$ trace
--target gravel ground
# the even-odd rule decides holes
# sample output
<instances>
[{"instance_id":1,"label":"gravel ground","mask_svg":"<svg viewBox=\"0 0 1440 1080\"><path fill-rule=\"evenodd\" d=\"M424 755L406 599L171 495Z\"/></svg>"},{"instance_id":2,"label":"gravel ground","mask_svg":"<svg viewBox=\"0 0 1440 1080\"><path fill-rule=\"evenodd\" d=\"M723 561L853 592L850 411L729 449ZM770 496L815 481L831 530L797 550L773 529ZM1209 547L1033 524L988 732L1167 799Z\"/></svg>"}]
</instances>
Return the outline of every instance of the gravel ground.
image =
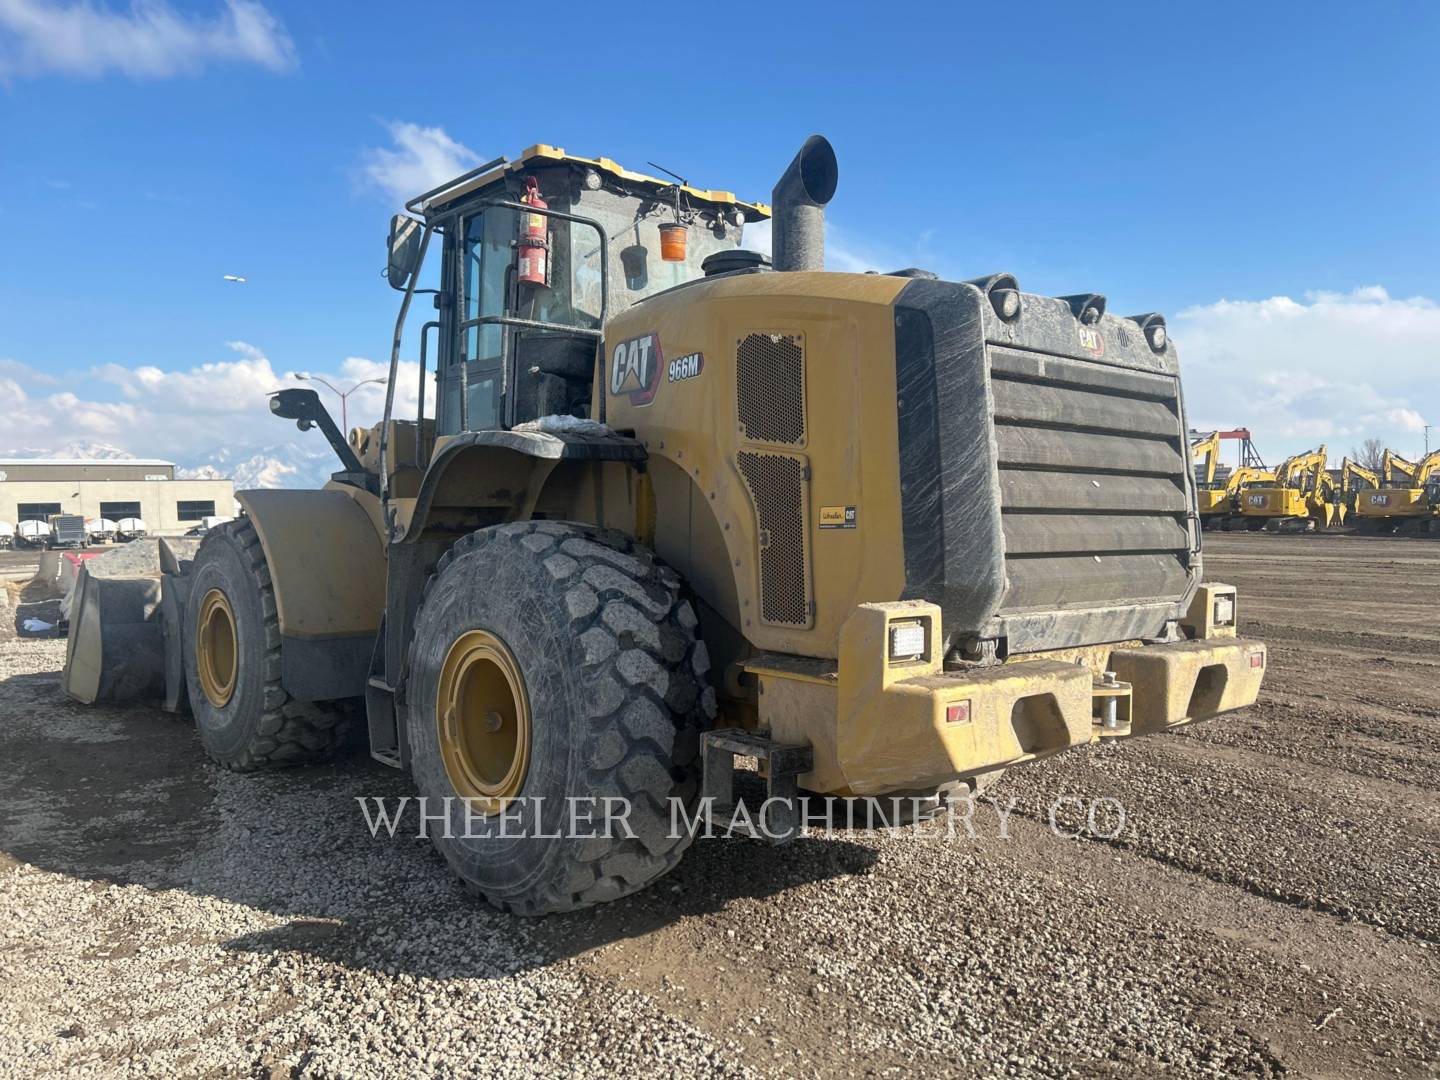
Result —
<instances>
[{"instance_id":1,"label":"gravel ground","mask_svg":"<svg viewBox=\"0 0 1440 1080\"><path fill-rule=\"evenodd\" d=\"M512 920L467 897L424 840L371 838L354 798L406 794L402 778L358 755L306 772L239 777L208 766L188 725L156 711L74 707L58 691L64 641L15 639L13 606L0 614L0 1006L0 1074L306 1075L900 1075L914 1072L1015 1076L1440 1075L1440 696L1436 657L1440 543L1336 537L1219 536L1206 541L1211 577L1240 585L1244 631L1271 642L1271 675L1256 708L1188 731L1062 757L1009 775L991 792L1009 818L985 801L953 838L939 825L806 839L779 850L744 840L702 840L658 887L618 904L539 921ZM1099 836L1083 831L1092 804Z\"/></svg>"}]
</instances>

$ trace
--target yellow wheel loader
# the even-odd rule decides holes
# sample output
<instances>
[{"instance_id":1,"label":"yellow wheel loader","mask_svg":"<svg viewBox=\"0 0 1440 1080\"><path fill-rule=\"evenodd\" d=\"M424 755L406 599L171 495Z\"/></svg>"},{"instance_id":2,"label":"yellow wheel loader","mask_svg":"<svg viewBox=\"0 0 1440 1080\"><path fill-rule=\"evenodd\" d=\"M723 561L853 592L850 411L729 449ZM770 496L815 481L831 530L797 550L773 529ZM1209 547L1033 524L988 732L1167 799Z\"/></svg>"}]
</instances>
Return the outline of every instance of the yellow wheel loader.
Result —
<instances>
[{"instance_id":1,"label":"yellow wheel loader","mask_svg":"<svg viewBox=\"0 0 1440 1080\"><path fill-rule=\"evenodd\" d=\"M170 698L187 698L208 753L236 770L325 757L341 740L346 717L363 715L371 755L408 773L435 816L429 835L464 883L503 909L529 915L572 909L637 891L677 864L701 816L731 813L736 758L758 758L769 796L752 830L782 842L804 827L801 792L841 796L934 795L1072 747L1168 729L1253 703L1267 664L1264 644L1237 637L1235 589L1205 582L1176 353L1160 314L1114 317L1099 293L1055 298L1025 293L1009 273L951 282L919 269L863 275L823 270L823 214L839 179L831 145L812 136L774 188L772 208L543 146L483 166L414 200L391 224L388 278L402 292L383 422L343 438L311 390L278 391L271 411L326 434L342 465L322 491L244 491L244 517L208 532L192 561L171 559L160 588ZM419 415L395 415L406 315L418 295L432 297L435 315L419 330ZM744 225L772 217L773 260L739 246ZM103 640L74 649L103 671ZM417 287L428 256L436 290Z\"/></svg>"}]
</instances>

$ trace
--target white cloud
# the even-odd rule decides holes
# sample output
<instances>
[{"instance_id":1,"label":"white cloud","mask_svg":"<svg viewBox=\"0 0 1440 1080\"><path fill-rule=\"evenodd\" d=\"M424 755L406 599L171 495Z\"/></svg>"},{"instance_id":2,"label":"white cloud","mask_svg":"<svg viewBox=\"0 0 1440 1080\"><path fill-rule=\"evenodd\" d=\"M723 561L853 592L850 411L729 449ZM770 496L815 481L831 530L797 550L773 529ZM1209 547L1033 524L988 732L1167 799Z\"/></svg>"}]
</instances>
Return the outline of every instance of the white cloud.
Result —
<instances>
[{"instance_id":1,"label":"white cloud","mask_svg":"<svg viewBox=\"0 0 1440 1080\"><path fill-rule=\"evenodd\" d=\"M440 127L426 127L406 122L386 122L393 146L367 149L362 155L361 174L365 182L379 189L398 208L408 200L475 167L482 160L478 154L454 139Z\"/></svg>"},{"instance_id":2,"label":"white cloud","mask_svg":"<svg viewBox=\"0 0 1440 1080\"><path fill-rule=\"evenodd\" d=\"M136 456L168 459L195 474L233 476L238 486L301 486L321 484L339 464L318 431L303 433L269 413L267 393L280 387L307 385L277 372L262 351L245 342L231 342L236 358L204 363L184 370L166 371L145 364L133 368L111 363L91 370L85 378L67 379L69 389L47 393L39 373L13 360L0 367L0 415L24 418L6 431L14 446L0 446L0 457L17 450L62 456L78 440L98 441ZM351 356L334 370L313 372L342 388L385 375L388 364ZM365 427L378 421L383 409L385 387L372 384L359 389L348 398L349 425ZM395 416L415 416L419 366L402 362L396 388ZM341 410L335 395L321 385L311 383L339 423Z\"/></svg>"},{"instance_id":3,"label":"white cloud","mask_svg":"<svg viewBox=\"0 0 1440 1080\"><path fill-rule=\"evenodd\" d=\"M1407 455L1421 450L1423 426L1440 418L1427 412L1440 389L1433 358L1440 354L1440 304L1425 298L1398 299L1374 284L1347 293L1311 292L1298 301L1286 296L1244 301L1224 300L1183 310L1172 321L1171 331L1180 348L1189 415L1195 428L1248 426L1268 461L1325 441L1336 460L1362 439L1376 436Z\"/></svg>"},{"instance_id":4,"label":"white cloud","mask_svg":"<svg viewBox=\"0 0 1440 1080\"><path fill-rule=\"evenodd\" d=\"M59 380L47 373L39 371L11 358L0 358L0 379L10 379L30 385L59 385Z\"/></svg>"},{"instance_id":5,"label":"white cloud","mask_svg":"<svg viewBox=\"0 0 1440 1080\"><path fill-rule=\"evenodd\" d=\"M136 78L162 78L196 73L211 61L253 64L272 71L285 71L296 64L294 44L281 24L258 0L225 0L223 10L208 18L179 13L164 0L135 0L126 11L85 0L61 4L32 0L0 0L0 80L54 74L97 77L113 71Z\"/></svg>"}]
</instances>

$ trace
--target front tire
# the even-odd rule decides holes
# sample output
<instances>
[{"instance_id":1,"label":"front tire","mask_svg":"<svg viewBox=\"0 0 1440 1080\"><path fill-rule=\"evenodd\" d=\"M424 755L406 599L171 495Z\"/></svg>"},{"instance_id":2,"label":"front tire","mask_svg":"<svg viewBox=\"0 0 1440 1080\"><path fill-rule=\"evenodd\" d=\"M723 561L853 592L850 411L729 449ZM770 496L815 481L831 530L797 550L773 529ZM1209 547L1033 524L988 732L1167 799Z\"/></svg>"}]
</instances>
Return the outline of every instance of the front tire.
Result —
<instances>
[{"instance_id":1,"label":"front tire","mask_svg":"<svg viewBox=\"0 0 1440 1080\"><path fill-rule=\"evenodd\" d=\"M203 745L213 761L238 772L322 761L332 756L344 740L351 712L345 702L295 702L281 685L281 640L273 587L262 546L251 522L241 518L208 531L196 554L182 640L189 701Z\"/></svg>"},{"instance_id":2,"label":"front tire","mask_svg":"<svg viewBox=\"0 0 1440 1080\"><path fill-rule=\"evenodd\" d=\"M699 735L715 714L714 691L706 685L709 658L678 575L642 546L622 534L569 523L542 521L503 525L472 533L444 555L426 588L413 637L405 694L414 778L433 821L443 805L445 824L427 829L439 852L468 887L502 910L530 916L572 910L634 893L676 866L692 836L671 817L678 807L691 815L699 793ZM605 823L606 798L625 820Z\"/></svg>"}]
</instances>

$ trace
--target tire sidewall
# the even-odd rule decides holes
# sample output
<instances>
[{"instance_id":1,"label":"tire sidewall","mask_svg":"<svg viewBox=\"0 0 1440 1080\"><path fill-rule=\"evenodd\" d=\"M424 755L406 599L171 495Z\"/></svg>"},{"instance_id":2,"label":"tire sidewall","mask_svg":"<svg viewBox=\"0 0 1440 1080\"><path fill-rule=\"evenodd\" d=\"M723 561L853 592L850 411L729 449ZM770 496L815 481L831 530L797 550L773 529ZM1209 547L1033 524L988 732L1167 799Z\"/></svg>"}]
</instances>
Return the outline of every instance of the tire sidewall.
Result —
<instances>
[{"instance_id":1,"label":"tire sidewall","mask_svg":"<svg viewBox=\"0 0 1440 1080\"><path fill-rule=\"evenodd\" d=\"M223 762L240 760L259 735L258 726L265 711L267 644L267 630L260 592L247 558L230 530L208 535L196 555L186 614L183 639L186 679L191 708L202 742L211 755ZM218 588L228 601L235 620L237 671L234 691L224 708L216 708L200 685L196 655L200 608L206 595Z\"/></svg>"}]
</instances>

